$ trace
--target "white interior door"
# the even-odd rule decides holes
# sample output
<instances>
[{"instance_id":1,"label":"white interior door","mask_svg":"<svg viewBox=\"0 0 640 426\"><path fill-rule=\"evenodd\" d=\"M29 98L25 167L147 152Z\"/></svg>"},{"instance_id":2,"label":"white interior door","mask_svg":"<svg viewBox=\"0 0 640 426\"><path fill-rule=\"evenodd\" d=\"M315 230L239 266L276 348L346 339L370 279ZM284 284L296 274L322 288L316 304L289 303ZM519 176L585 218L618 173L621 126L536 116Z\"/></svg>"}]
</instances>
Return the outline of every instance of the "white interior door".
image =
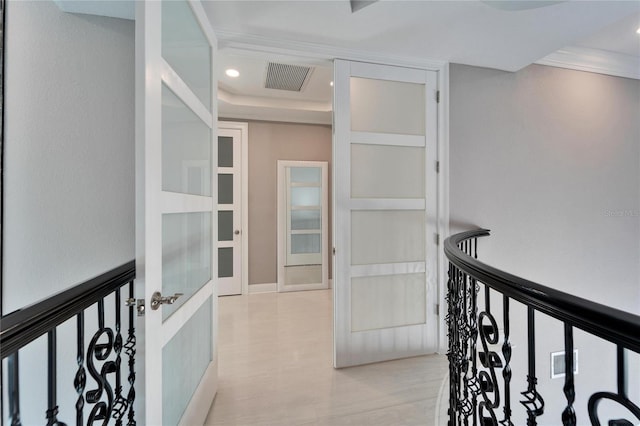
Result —
<instances>
[{"instance_id":1,"label":"white interior door","mask_svg":"<svg viewBox=\"0 0 640 426\"><path fill-rule=\"evenodd\" d=\"M244 233L243 218L243 193L242 189L243 179L242 169L243 147L246 151L246 143L243 145L243 137L246 137L248 127L246 123L219 122L218 129L218 158L217 162L218 184L218 243L217 247L219 296L234 295L242 294L243 264L246 260L243 248Z\"/></svg>"},{"instance_id":2,"label":"white interior door","mask_svg":"<svg viewBox=\"0 0 640 426\"><path fill-rule=\"evenodd\" d=\"M328 162L278 160L278 292L324 289L328 288Z\"/></svg>"},{"instance_id":3,"label":"white interior door","mask_svg":"<svg viewBox=\"0 0 640 426\"><path fill-rule=\"evenodd\" d=\"M334 66L334 244L336 252L334 260L334 361L336 368L431 353L437 351L437 256L435 239L436 209L436 150L437 130L436 89L437 73L423 70L336 60Z\"/></svg>"},{"instance_id":4,"label":"white interior door","mask_svg":"<svg viewBox=\"0 0 640 426\"><path fill-rule=\"evenodd\" d=\"M217 219L216 210L217 174L212 172L217 161L216 136L217 110L214 60L217 42L201 4L192 0L136 1L136 266L137 270L136 291L145 302L145 312L137 323L138 346L136 383L139 424L154 425L202 424L216 392L217 373L216 348L217 301L215 283L217 272L214 243L217 239Z\"/></svg>"}]
</instances>

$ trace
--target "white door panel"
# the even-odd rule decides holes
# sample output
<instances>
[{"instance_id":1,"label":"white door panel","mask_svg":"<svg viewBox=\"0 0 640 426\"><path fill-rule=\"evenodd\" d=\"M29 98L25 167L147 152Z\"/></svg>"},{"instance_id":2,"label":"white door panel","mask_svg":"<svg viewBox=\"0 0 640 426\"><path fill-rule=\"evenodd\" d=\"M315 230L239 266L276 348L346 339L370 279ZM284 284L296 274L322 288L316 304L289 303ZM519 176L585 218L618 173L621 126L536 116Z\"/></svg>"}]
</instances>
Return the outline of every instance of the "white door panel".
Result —
<instances>
[{"instance_id":1,"label":"white door panel","mask_svg":"<svg viewBox=\"0 0 640 426\"><path fill-rule=\"evenodd\" d=\"M137 330L139 339L136 382L139 423L151 425L194 424L203 422L216 391L217 377L216 345L217 303L216 293L217 261L214 257L214 243L217 239L217 215L214 197L217 192L217 179L213 167L216 163L216 86L213 64L217 43L202 6L196 1L179 0L175 1L141 1L136 4L136 290L146 305L144 316L138 317ZM152 302L156 291L166 298L156 308Z\"/></svg>"},{"instance_id":2,"label":"white door panel","mask_svg":"<svg viewBox=\"0 0 640 426\"><path fill-rule=\"evenodd\" d=\"M342 367L431 353L437 350L437 255L435 241L437 178L435 172L437 128L436 93L437 73L423 70L336 60L334 67L334 245L336 250L334 280L334 365Z\"/></svg>"}]
</instances>

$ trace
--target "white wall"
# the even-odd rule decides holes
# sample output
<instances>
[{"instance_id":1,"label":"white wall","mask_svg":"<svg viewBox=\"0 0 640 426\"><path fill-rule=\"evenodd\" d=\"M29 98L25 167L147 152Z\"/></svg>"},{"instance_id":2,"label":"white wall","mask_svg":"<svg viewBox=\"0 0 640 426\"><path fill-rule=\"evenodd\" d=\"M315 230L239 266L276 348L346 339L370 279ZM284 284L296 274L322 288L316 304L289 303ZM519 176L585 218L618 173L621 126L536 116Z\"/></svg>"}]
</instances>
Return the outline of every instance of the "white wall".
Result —
<instances>
[{"instance_id":1,"label":"white wall","mask_svg":"<svg viewBox=\"0 0 640 426\"><path fill-rule=\"evenodd\" d=\"M6 83L5 212L3 280L3 307L5 313L42 298L133 259L134 252L134 25L132 21L63 13L50 1L10 1L7 5L6 52Z\"/></svg>"},{"instance_id":2,"label":"white wall","mask_svg":"<svg viewBox=\"0 0 640 426\"><path fill-rule=\"evenodd\" d=\"M492 235L479 243L479 258L494 266L545 285L624 310L640 314L640 81L535 65L514 73L452 64L450 78L451 101L450 118L451 232L478 226L492 229ZM575 347L579 349L581 373L576 376L578 424L585 422L586 400L591 392L604 388L615 390L613 345L599 343L577 331ZM560 413L565 404L561 379L549 380L549 353L563 349L562 324L538 314L537 371L547 408L540 424L558 424ZM515 315L511 338L516 355L526 352L524 307L513 306L512 311ZM514 393L525 390L526 367L524 357L513 361ZM637 371L630 378L634 389L640 388ZM500 304L502 299L493 298L492 308ZM516 402L513 411L521 411L520 404Z\"/></svg>"},{"instance_id":3,"label":"white wall","mask_svg":"<svg viewBox=\"0 0 640 426\"><path fill-rule=\"evenodd\" d=\"M7 313L97 275L134 258L134 25L132 21L63 13L50 1L9 1L7 5L6 34L6 69L4 205L3 313ZM22 424L41 424L45 421L46 399L46 339L39 339L20 352ZM69 424L74 423L76 395L72 384L76 369L75 322L74 318L58 328L58 401L61 408L59 419ZM97 330L97 314L94 306L86 314L86 344ZM106 301L108 317L113 315L115 302L110 298ZM96 389L96 382L89 376L86 390ZM91 407L85 406L85 422ZM107 326L114 325L107 317Z\"/></svg>"}]
</instances>

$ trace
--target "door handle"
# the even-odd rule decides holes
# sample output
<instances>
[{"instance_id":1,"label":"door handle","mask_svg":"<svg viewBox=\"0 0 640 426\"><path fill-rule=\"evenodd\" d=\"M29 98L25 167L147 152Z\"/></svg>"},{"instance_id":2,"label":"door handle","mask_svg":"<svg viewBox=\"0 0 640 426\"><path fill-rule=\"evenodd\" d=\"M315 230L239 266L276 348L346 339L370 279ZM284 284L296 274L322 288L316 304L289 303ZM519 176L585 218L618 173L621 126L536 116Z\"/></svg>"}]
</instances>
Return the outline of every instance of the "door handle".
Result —
<instances>
[{"instance_id":1,"label":"door handle","mask_svg":"<svg viewBox=\"0 0 640 426\"><path fill-rule=\"evenodd\" d=\"M240 234L240 230L235 230L234 233L235 235L239 235Z\"/></svg>"},{"instance_id":2,"label":"door handle","mask_svg":"<svg viewBox=\"0 0 640 426\"><path fill-rule=\"evenodd\" d=\"M163 297L160 292L156 291L151 298L151 309L156 310L163 304L174 304L179 297L183 295L183 293L176 293L172 296Z\"/></svg>"}]
</instances>

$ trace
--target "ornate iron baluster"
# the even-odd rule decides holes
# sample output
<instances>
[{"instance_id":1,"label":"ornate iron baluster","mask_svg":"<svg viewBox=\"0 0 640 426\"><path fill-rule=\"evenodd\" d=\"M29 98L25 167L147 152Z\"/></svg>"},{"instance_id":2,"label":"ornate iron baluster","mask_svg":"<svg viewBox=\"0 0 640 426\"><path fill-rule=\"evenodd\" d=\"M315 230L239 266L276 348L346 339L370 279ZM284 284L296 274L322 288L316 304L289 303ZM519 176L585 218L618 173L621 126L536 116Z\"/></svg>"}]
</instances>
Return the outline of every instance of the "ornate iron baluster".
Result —
<instances>
[{"instance_id":1,"label":"ornate iron baluster","mask_svg":"<svg viewBox=\"0 0 640 426\"><path fill-rule=\"evenodd\" d=\"M464 332L464 328L462 324L462 316L465 315L463 305L465 296L463 292L463 273L455 267L450 266L449 291L447 298L448 302L448 311L447 320L449 332L449 349L448 356L450 364L450 425L460 425L464 417L463 414L463 383L464 379L463 375L465 359L466 355L463 351L462 341Z\"/></svg>"},{"instance_id":2,"label":"ornate iron baluster","mask_svg":"<svg viewBox=\"0 0 640 426\"><path fill-rule=\"evenodd\" d=\"M89 416L88 424L92 424L97 421L101 420L107 422L112 412L114 398L113 391L108 379L108 375L116 372L116 364L112 361L106 361L113 349L114 337L113 332L110 328L106 328L104 322L104 298L98 302L98 313L99 329L93 337L89 345L88 352L87 365L89 373L96 382L97 388L86 393L86 401L91 404L95 404ZM95 360L100 361L105 361L102 365L100 372L96 369ZM100 338L104 335L107 339L107 343L99 343ZM106 402L101 400L104 391L106 394Z\"/></svg>"},{"instance_id":3,"label":"ornate iron baluster","mask_svg":"<svg viewBox=\"0 0 640 426\"><path fill-rule=\"evenodd\" d=\"M568 426L575 426L576 422L575 410L574 410L573 405L575 398L575 396L573 362L573 329L571 325L565 322L564 327L565 353L565 383L563 390L567 400L567 406L562 414L563 425Z\"/></svg>"},{"instance_id":4,"label":"ornate iron baluster","mask_svg":"<svg viewBox=\"0 0 640 426\"><path fill-rule=\"evenodd\" d=\"M81 426L83 422L84 394L86 383L86 372L84 366L84 352L85 348L84 339L84 310L77 314L77 361L78 367L74 381L74 386L78 396L76 404L76 422L77 426Z\"/></svg>"},{"instance_id":5,"label":"ornate iron baluster","mask_svg":"<svg viewBox=\"0 0 640 426\"><path fill-rule=\"evenodd\" d=\"M588 404L588 413L592 426L602 426L597 414L597 407L602 400L607 399L617 403L626 409L635 416L637 421L640 421L640 407L628 399L628 392L626 378L626 366L625 351L623 346L617 344L617 381L618 393L616 394L609 392L597 392L590 397ZM612 419L607 423L611 426L625 426L635 424L626 419Z\"/></svg>"},{"instance_id":6,"label":"ornate iron baluster","mask_svg":"<svg viewBox=\"0 0 640 426\"><path fill-rule=\"evenodd\" d=\"M504 333L504 339L502 347L502 352L505 364L502 373L504 381L504 405L503 409L504 413L504 417L500 424L507 426L512 426L511 415L510 394L511 396L510 384L512 373L510 363L512 352L512 348L509 339L509 335L510 331L509 326L509 299L507 296L503 296L503 311Z\"/></svg>"},{"instance_id":7,"label":"ornate iron baluster","mask_svg":"<svg viewBox=\"0 0 640 426\"><path fill-rule=\"evenodd\" d=\"M46 412L47 426L66 426L65 423L58 421L57 417L58 413L57 398L57 344L56 328L52 328L48 333L48 408Z\"/></svg>"},{"instance_id":8,"label":"ornate iron baluster","mask_svg":"<svg viewBox=\"0 0 640 426\"><path fill-rule=\"evenodd\" d=\"M458 324L458 327L461 335L460 340L462 383L462 400L460 406L461 413L464 417L464 424L468 426L468 419L473 410L469 396L470 368L469 349L470 327L468 321L468 309L469 302L468 298L467 285L468 278L465 273L461 273L461 308Z\"/></svg>"},{"instance_id":9,"label":"ornate iron baluster","mask_svg":"<svg viewBox=\"0 0 640 426\"><path fill-rule=\"evenodd\" d=\"M127 426L136 426L134 407L133 405L135 398L135 355L136 351L135 347L136 343L135 332L135 327L134 306L130 305L128 313L128 319L129 323L127 340L124 346L125 352L128 357L128 362L129 372L128 376L129 390L127 396L127 401L129 410L128 413L128 419ZM133 281L129 283L129 298L134 299L134 285Z\"/></svg>"},{"instance_id":10,"label":"ornate iron baluster","mask_svg":"<svg viewBox=\"0 0 640 426\"><path fill-rule=\"evenodd\" d=\"M116 355L115 363L116 367L115 376L116 374L116 395L113 410L113 416L116 420L116 426L122 426L122 419L127 408L127 401L122 395L121 372L121 353L123 346L123 339L121 333L121 299L120 288L115 293L115 322L116 334L114 342L114 348Z\"/></svg>"},{"instance_id":11,"label":"ornate iron baluster","mask_svg":"<svg viewBox=\"0 0 640 426\"><path fill-rule=\"evenodd\" d=\"M480 392L480 384L478 379L477 356L478 321L478 316L477 297L480 287L476 279L471 280L473 287L472 309L471 324L471 346L472 368L473 380L470 385L473 391L472 398L473 410L472 414L473 418L473 426L477 426L477 397ZM473 250L472 254L476 260L478 256L477 243L477 238L473 238Z\"/></svg>"},{"instance_id":12,"label":"ornate iron baluster","mask_svg":"<svg viewBox=\"0 0 640 426\"><path fill-rule=\"evenodd\" d=\"M449 345L447 356L449 365L449 404L448 413L449 417L448 426L453 426L457 425L456 416L457 392L456 385L458 380L457 373L458 366L455 358L457 339L454 325L455 321L455 311L454 313L456 298L455 279L457 272L455 266L450 263L448 272L447 291L446 299L447 303L447 313L446 317Z\"/></svg>"},{"instance_id":13,"label":"ornate iron baluster","mask_svg":"<svg viewBox=\"0 0 640 426\"><path fill-rule=\"evenodd\" d=\"M537 422L536 418L544 413L544 401L542 397L537 391L536 387L537 385L535 353L535 326L534 309L529 306L527 310L528 345L528 373L527 377L528 387L526 391L521 393L526 400L520 402L525 406L527 413L527 426L536 426Z\"/></svg>"},{"instance_id":14,"label":"ornate iron baluster","mask_svg":"<svg viewBox=\"0 0 640 426\"><path fill-rule=\"evenodd\" d=\"M495 368L502 368L502 363L497 353L489 350L488 344L497 344L499 337L499 333L497 324L490 310L490 288L485 284L485 311L481 312L479 316L479 331L483 350L479 353L481 365L490 372L484 370L479 373L480 388L483 399L479 404L479 415L482 425L498 425L495 410L500 404L500 395ZM493 399L490 398L489 394L493 394ZM485 318L489 322L485 325Z\"/></svg>"},{"instance_id":15,"label":"ornate iron baluster","mask_svg":"<svg viewBox=\"0 0 640 426\"><path fill-rule=\"evenodd\" d=\"M7 361L8 377L9 418L10 424L12 426L22 426L20 415L19 368L19 355L17 351L9 356Z\"/></svg>"}]
</instances>

